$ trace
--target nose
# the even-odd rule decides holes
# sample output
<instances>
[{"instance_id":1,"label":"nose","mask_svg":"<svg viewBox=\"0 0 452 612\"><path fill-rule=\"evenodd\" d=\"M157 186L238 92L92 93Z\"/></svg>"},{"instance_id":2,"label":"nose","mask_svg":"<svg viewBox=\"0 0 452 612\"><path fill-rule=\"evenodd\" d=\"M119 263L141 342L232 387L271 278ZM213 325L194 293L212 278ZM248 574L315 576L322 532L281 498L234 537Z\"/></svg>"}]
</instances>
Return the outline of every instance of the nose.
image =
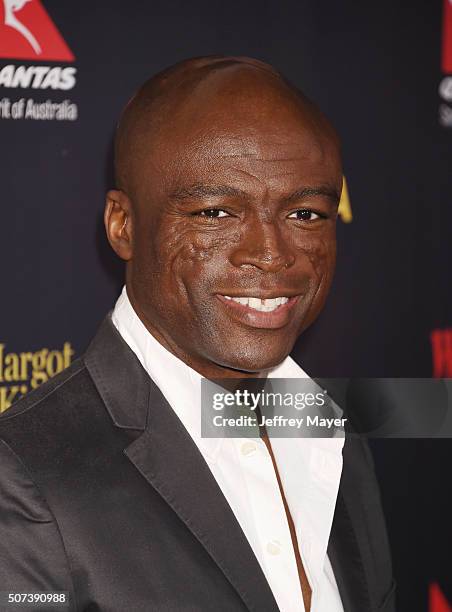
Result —
<instances>
[{"instance_id":1,"label":"nose","mask_svg":"<svg viewBox=\"0 0 452 612\"><path fill-rule=\"evenodd\" d=\"M295 262L295 256L288 243L281 234L281 230L274 221L264 220L257 220L249 225L243 234L240 242L231 254L230 259L231 263L236 267L247 266L252 266L266 272L278 272L283 269L291 267Z\"/></svg>"}]
</instances>

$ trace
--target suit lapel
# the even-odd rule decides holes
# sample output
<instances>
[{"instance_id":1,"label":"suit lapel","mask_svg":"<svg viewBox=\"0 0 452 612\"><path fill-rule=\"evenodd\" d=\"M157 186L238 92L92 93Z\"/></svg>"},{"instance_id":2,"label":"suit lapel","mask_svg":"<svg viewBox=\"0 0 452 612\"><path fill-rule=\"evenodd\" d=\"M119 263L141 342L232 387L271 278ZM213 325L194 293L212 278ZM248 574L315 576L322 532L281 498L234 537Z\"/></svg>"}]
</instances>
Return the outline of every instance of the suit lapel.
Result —
<instances>
[{"instance_id":1,"label":"suit lapel","mask_svg":"<svg viewBox=\"0 0 452 612\"><path fill-rule=\"evenodd\" d=\"M328 555L333 569L345 612L369 612L373 609L371 602L363 555L361 547L364 543L359 541L356 528L356 521L361 518L353 515L353 509L356 505L356 498L353 504L353 491L356 484L354 477L353 461L357 461L358 457L349 456L350 446L354 441L346 438L343 454L344 460L343 469L328 548Z\"/></svg>"},{"instance_id":2,"label":"suit lapel","mask_svg":"<svg viewBox=\"0 0 452 612\"><path fill-rule=\"evenodd\" d=\"M200 452L163 395L144 370L135 355L121 337L108 315L86 353L85 362L97 388L116 426L134 429L142 429L143 433L123 451L149 483L162 497L204 547L232 585L250 611L278 612L277 604L260 566L241 528Z\"/></svg>"},{"instance_id":3,"label":"suit lapel","mask_svg":"<svg viewBox=\"0 0 452 612\"><path fill-rule=\"evenodd\" d=\"M154 404L151 408L149 429L125 450L126 454L152 486L156 489L205 548L237 591L249 610L278 610L271 591L251 548L230 508L202 456L176 416L163 398L154 398Z\"/></svg>"},{"instance_id":4,"label":"suit lapel","mask_svg":"<svg viewBox=\"0 0 452 612\"><path fill-rule=\"evenodd\" d=\"M345 612L361 612L371 610L366 580L362 564L362 560L355 533L342 494L339 492L328 549L328 555L333 569Z\"/></svg>"},{"instance_id":5,"label":"suit lapel","mask_svg":"<svg viewBox=\"0 0 452 612\"><path fill-rule=\"evenodd\" d=\"M362 552L363 541L358 535L357 525L363 521L363 517L356 514L358 500L356 494L356 489L361 477L356 471L362 458L354 452L356 441L347 433L343 450L343 467L328 548L328 555L333 569L345 612L370 612L372 608L369 592L369 587L364 565L364 558ZM322 389L327 389L329 395L339 407L343 408L347 405L346 397L349 379L323 378L313 378Z\"/></svg>"}]
</instances>

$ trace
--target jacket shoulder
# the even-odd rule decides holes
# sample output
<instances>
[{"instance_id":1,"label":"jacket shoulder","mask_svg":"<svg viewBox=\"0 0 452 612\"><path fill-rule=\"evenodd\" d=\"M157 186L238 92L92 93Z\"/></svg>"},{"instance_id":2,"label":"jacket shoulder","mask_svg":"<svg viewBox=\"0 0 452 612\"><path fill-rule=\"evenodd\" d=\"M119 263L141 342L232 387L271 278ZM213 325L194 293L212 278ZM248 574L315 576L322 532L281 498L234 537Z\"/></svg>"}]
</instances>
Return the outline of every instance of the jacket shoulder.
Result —
<instances>
[{"instance_id":1,"label":"jacket shoulder","mask_svg":"<svg viewBox=\"0 0 452 612\"><path fill-rule=\"evenodd\" d=\"M4 412L0 414L0 431L3 423L27 411L31 408L48 398L62 387L65 387L76 376L85 369L83 358L77 358L70 366L35 389L34 389L18 400L8 409Z\"/></svg>"},{"instance_id":2,"label":"jacket shoulder","mask_svg":"<svg viewBox=\"0 0 452 612\"><path fill-rule=\"evenodd\" d=\"M59 464L63 457L67 458L70 448L76 457L77 449L86 449L97 443L91 439L97 432L108 427L108 418L105 408L83 359L80 358L64 371L18 401L0 416L0 438L28 465L37 469Z\"/></svg>"}]
</instances>

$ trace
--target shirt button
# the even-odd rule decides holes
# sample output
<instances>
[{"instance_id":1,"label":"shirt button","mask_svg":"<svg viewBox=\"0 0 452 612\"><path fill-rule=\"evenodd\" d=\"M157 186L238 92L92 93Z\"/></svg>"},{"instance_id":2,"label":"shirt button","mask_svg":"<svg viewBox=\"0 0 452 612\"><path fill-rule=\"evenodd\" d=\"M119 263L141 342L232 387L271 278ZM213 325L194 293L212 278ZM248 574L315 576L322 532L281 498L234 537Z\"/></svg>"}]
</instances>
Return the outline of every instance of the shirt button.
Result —
<instances>
[{"instance_id":1,"label":"shirt button","mask_svg":"<svg viewBox=\"0 0 452 612\"><path fill-rule=\"evenodd\" d=\"M267 552L271 555L275 556L280 554L281 550L281 543L277 540L273 540L269 542L268 541L266 548Z\"/></svg>"},{"instance_id":2,"label":"shirt button","mask_svg":"<svg viewBox=\"0 0 452 612\"><path fill-rule=\"evenodd\" d=\"M253 442L248 441L244 443L243 443L241 447L241 454L244 456L249 456L255 453L257 449L256 448L256 444Z\"/></svg>"}]
</instances>

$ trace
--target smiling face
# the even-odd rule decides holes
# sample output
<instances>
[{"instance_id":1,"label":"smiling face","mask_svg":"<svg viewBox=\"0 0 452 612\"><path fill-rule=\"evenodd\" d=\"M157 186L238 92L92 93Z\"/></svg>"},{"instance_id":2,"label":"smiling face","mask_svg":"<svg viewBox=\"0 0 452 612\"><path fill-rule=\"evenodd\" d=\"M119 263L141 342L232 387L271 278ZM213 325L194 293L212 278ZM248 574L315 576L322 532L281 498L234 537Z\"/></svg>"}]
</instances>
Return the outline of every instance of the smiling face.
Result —
<instances>
[{"instance_id":1,"label":"smiling face","mask_svg":"<svg viewBox=\"0 0 452 612\"><path fill-rule=\"evenodd\" d=\"M167 348L205 376L227 376L261 372L278 364L288 355L300 333L315 319L322 307L331 282L335 261L335 220L343 177L336 140L323 117L276 77L250 67L237 66L218 71L200 81L167 110L172 120L164 122L153 133L152 146L138 145L136 180L128 197L111 191L109 198L114 228L125 224L126 234L110 231L110 241L117 252L128 261L127 290L135 310L151 333Z\"/></svg>"}]
</instances>

